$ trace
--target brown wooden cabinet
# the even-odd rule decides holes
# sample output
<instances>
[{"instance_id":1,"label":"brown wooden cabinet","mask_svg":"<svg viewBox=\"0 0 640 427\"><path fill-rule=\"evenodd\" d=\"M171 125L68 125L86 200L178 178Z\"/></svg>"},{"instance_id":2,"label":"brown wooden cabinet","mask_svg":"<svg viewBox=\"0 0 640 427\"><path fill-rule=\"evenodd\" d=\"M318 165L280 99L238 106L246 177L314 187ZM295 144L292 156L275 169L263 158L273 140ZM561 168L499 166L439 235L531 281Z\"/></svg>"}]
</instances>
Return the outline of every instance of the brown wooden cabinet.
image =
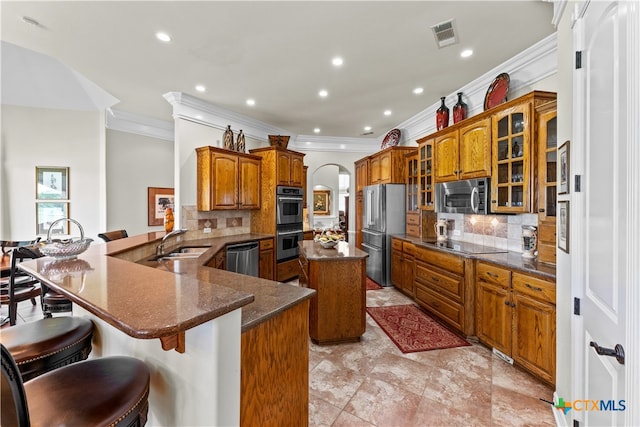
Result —
<instances>
[{"instance_id":1,"label":"brown wooden cabinet","mask_svg":"<svg viewBox=\"0 0 640 427\"><path fill-rule=\"evenodd\" d=\"M329 250L321 248L320 244L305 240L301 245L300 256L298 262L300 270L299 277L300 285L316 290L316 294L311 300L309 312L309 335L314 342L322 344L359 340L366 330L366 300L365 296L366 288L365 280L366 276L365 252L352 248L344 252L341 248ZM340 245L349 245L341 242Z\"/></svg>"},{"instance_id":2,"label":"brown wooden cabinet","mask_svg":"<svg viewBox=\"0 0 640 427\"><path fill-rule=\"evenodd\" d=\"M417 141L419 145L418 149L419 163L419 208L422 210L427 210L431 211L435 210L435 197L434 166L434 151L433 147L434 143L434 139L430 138L422 138Z\"/></svg>"},{"instance_id":3,"label":"brown wooden cabinet","mask_svg":"<svg viewBox=\"0 0 640 427\"><path fill-rule=\"evenodd\" d=\"M369 184L370 180L369 175L369 158L367 157L354 162L355 167L356 181L356 192L362 191L365 186Z\"/></svg>"},{"instance_id":4,"label":"brown wooden cabinet","mask_svg":"<svg viewBox=\"0 0 640 427\"><path fill-rule=\"evenodd\" d=\"M537 139L538 156L537 179L538 237L538 260L542 262L556 264L556 240L557 170L557 115L556 100L542 105L536 108L538 126Z\"/></svg>"},{"instance_id":5,"label":"brown wooden cabinet","mask_svg":"<svg viewBox=\"0 0 640 427\"><path fill-rule=\"evenodd\" d=\"M260 241L259 264L259 277L270 280L274 280L275 278L274 272L275 266L275 250L274 239L264 239Z\"/></svg>"},{"instance_id":6,"label":"brown wooden cabinet","mask_svg":"<svg viewBox=\"0 0 640 427\"><path fill-rule=\"evenodd\" d=\"M492 114L492 142L491 211L498 213L530 213L533 207L534 185L534 162L536 150L534 144L537 134L537 129L535 125L535 108L544 103L555 100L556 94L536 91L505 104Z\"/></svg>"},{"instance_id":7,"label":"brown wooden cabinet","mask_svg":"<svg viewBox=\"0 0 640 427\"><path fill-rule=\"evenodd\" d=\"M550 383L555 383L555 318L556 314L555 303L555 284L549 281L519 272L513 272L505 268L480 261L476 265L477 317L476 328L478 339L485 344L496 348L533 374Z\"/></svg>"},{"instance_id":8,"label":"brown wooden cabinet","mask_svg":"<svg viewBox=\"0 0 640 427\"><path fill-rule=\"evenodd\" d=\"M405 231L407 235L418 237L420 236L420 218L421 218L418 201L419 201L419 167L418 152L412 152L405 155L406 169L406 197L407 201L406 206L406 226Z\"/></svg>"},{"instance_id":9,"label":"brown wooden cabinet","mask_svg":"<svg viewBox=\"0 0 640 427\"><path fill-rule=\"evenodd\" d=\"M413 243L396 238L392 239L391 279L392 283L396 288L412 298L415 296L415 257L415 247Z\"/></svg>"},{"instance_id":10,"label":"brown wooden cabinet","mask_svg":"<svg viewBox=\"0 0 640 427\"><path fill-rule=\"evenodd\" d=\"M216 253L212 259L208 262L207 266L219 269L225 270L226 268L226 249L222 249Z\"/></svg>"},{"instance_id":11,"label":"brown wooden cabinet","mask_svg":"<svg viewBox=\"0 0 640 427\"><path fill-rule=\"evenodd\" d=\"M234 153L213 147L197 147L197 209L201 211L239 209L260 209L260 190L261 168L260 158L242 153Z\"/></svg>"},{"instance_id":12,"label":"brown wooden cabinet","mask_svg":"<svg viewBox=\"0 0 640 427\"><path fill-rule=\"evenodd\" d=\"M474 304L475 296L473 290L473 271L472 260L462 257L423 247L415 247L415 299L423 307L436 316L464 334L473 336L475 324L474 313L475 309Z\"/></svg>"},{"instance_id":13,"label":"brown wooden cabinet","mask_svg":"<svg viewBox=\"0 0 640 427\"><path fill-rule=\"evenodd\" d=\"M276 158L276 179L277 185L300 187L303 187L304 179L304 172L303 155L298 153L286 150L278 151Z\"/></svg>"},{"instance_id":14,"label":"brown wooden cabinet","mask_svg":"<svg viewBox=\"0 0 640 427\"><path fill-rule=\"evenodd\" d=\"M479 120L474 120L464 125L436 137L434 141L435 157L435 182L442 182L491 176L491 121L489 117Z\"/></svg>"}]
</instances>

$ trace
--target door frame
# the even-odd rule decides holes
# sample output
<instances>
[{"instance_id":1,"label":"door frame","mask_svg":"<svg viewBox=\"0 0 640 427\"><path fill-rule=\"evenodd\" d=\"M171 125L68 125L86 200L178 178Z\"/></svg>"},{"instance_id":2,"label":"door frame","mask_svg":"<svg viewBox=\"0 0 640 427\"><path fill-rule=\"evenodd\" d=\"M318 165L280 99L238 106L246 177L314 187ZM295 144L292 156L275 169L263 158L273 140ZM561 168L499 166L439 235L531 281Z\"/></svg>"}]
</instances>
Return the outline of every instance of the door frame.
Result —
<instances>
[{"instance_id":1,"label":"door frame","mask_svg":"<svg viewBox=\"0 0 640 427\"><path fill-rule=\"evenodd\" d=\"M640 350L640 287L635 285L640 283L640 263L632 261L640 259L640 167L640 131L637 120L640 114L640 3L628 1L624 2L628 16L627 29L627 153L628 183L627 194L626 231L630 237L627 242L626 252L629 260L624 274L629 285L626 290L626 339L625 350L627 363L625 367L626 387L624 396L627 404L625 425L640 425L640 365L636 363ZM584 259L581 255L580 249L585 247L581 231L585 226L585 193L572 191L568 199L571 203L570 222L571 226L570 259L569 265L571 281L571 304L574 297L583 299L583 287L585 270ZM585 347L582 339L584 328L582 316L572 315L571 326L571 385L572 399L587 399L587 396L580 396L584 388L582 353ZM572 175L584 175L585 166L584 137L579 130L584 129L583 116L579 114L574 114L573 136L571 156ZM572 27L579 30L580 21L588 7L589 1L577 2L572 18ZM574 111L579 111L584 103L584 91L574 79L573 96ZM574 47L577 52L584 47L584 41L576 39L574 35ZM559 425L568 425L568 418L555 415ZM571 410L568 415L572 419L573 415Z\"/></svg>"}]
</instances>

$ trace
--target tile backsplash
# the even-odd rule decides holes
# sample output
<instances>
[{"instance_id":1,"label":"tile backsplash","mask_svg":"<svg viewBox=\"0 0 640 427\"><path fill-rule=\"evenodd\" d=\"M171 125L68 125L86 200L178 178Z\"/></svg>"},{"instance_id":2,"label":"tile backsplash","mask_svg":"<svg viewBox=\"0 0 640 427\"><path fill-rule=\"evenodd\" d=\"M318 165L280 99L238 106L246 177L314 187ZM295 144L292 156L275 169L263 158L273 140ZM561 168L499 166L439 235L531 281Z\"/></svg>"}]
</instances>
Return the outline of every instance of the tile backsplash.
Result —
<instances>
[{"instance_id":1,"label":"tile backsplash","mask_svg":"<svg viewBox=\"0 0 640 427\"><path fill-rule=\"evenodd\" d=\"M537 214L504 215L474 215L438 213L438 219L445 219L449 220L449 240L457 240L494 247L516 252L522 252L522 242L521 238L523 225L538 226L538 218Z\"/></svg>"},{"instance_id":2,"label":"tile backsplash","mask_svg":"<svg viewBox=\"0 0 640 427\"><path fill-rule=\"evenodd\" d=\"M198 211L196 206L182 206L182 226L186 228L194 238L203 238L220 237L232 235L250 233L250 211L235 210L223 211ZM212 229L210 233L205 233L203 229L208 228Z\"/></svg>"}]
</instances>

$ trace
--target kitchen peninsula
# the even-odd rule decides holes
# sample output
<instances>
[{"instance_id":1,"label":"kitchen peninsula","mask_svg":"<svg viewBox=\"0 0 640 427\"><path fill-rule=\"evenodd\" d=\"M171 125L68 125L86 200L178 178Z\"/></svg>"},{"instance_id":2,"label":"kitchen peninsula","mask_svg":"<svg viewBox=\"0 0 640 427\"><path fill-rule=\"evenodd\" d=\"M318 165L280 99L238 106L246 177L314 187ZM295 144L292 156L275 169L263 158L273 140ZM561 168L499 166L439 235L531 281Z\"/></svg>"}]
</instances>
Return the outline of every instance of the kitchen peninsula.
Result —
<instances>
[{"instance_id":1,"label":"kitchen peninsula","mask_svg":"<svg viewBox=\"0 0 640 427\"><path fill-rule=\"evenodd\" d=\"M299 242L300 252L299 260L300 268L300 285L313 289L317 292L312 299L309 314L309 334L312 340L319 344L328 344L341 342L358 341L366 328L365 314L366 306L366 263L367 253L346 242L340 241L334 248L324 249L320 243L309 240Z\"/></svg>"},{"instance_id":2,"label":"kitchen peninsula","mask_svg":"<svg viewBox=\"0 0 640 427\"><path fill-rule=\"evenodd\" d=\"M308 419L308 305L312 290L207 267L208 261L228 244L274 236L252 234L195 240L188 233L167 243L167 251L179 246L206 246L210 248L197 258L163 262L151 260L163 233L150 233L92 246L75 260L57 260L47 257L21 263L21 268L74 301L74 315L90 317L97 327L91 357L127 354L145 361L152 371L148 425L239 425L264 424L264 419ZM286 387L282 387L282 378L289 378Z\"/></svg>"}]
</instances>

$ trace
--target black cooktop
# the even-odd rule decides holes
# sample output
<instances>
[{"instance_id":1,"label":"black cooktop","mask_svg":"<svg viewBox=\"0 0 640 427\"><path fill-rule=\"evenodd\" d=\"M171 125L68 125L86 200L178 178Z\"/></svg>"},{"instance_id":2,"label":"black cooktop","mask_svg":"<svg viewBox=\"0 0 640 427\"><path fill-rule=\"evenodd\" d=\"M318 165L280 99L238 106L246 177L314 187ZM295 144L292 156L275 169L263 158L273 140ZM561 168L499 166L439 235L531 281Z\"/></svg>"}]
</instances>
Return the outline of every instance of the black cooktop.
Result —
<instances>
[{"instance_id":1,"label":"black cooktop","mask_svg":"<svg viewBox=\"0 0 640 427\"><path fill-rule=\"evenodd\" d=\"M468 242L448 240L444 242L425 242L427 244L463 253L472 254L480 254L503 253L507 253L509 250L495 247L476 244Z\"/></svg>"}]
</instances>

